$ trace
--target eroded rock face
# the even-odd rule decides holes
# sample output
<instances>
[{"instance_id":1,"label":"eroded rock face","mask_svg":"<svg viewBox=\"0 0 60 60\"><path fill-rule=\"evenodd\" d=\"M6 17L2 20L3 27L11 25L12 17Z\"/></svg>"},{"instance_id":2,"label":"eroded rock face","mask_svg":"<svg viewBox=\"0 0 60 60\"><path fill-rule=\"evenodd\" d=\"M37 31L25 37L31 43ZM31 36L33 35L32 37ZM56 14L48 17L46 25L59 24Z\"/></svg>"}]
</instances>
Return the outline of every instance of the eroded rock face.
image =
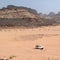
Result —
<instances>
[{"instance_id":1,"label":"eroded rock face","mask_svg":"<svg viewBox=\"0 0 60 60\"><path fill-rule=\"evenodd\" d=\"M56 21L48 19L42 18L41 17L37 12L36 10L30 8L24 7L18 7L16 6L10 5L1 9L0 10L0 26L18 26L29 27L33 27L46 26L51 25L55 23L56 23Z\"/></svg>"},{"instance_id":2,"label":"eroded rock face","mask_svg":"<svg viewBox=\"0 0 60 60\"><path fill-rule=\"evenodd\" d=\"M29 8L21 7L11 6L7 6L7 8L4 8L0 9L0 18L37 18L37 13L35 16L34 11L29 11ZM31 8L30 10L32 10ZM32 12L33 12L33 13L32 14Z\"/></svg>"}]
</instances>

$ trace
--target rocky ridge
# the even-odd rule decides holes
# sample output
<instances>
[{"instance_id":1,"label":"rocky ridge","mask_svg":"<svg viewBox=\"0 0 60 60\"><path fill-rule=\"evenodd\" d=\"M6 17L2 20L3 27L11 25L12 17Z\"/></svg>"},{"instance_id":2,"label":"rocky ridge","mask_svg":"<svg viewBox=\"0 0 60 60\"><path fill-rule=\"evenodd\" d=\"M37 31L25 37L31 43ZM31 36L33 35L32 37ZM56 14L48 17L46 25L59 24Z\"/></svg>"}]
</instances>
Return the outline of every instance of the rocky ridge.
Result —
<instances>
[{"instance_id":1,"label":"rocky ridge","mask_svg":"<svg viewBox=\"0 0 60 60\"><path fill-rule=\"evenodd\" d=\"M57 22L54 20L49 19L45 19L45 18L40 16L37 12L36 10L30 8L19 6L21 7L10 5L6 6L8 7L2 7L4 8L0 9L0 26L18 26L31 27L37 27L42 26L53 25L53 24Z\"/></svg>"}]
</instances>

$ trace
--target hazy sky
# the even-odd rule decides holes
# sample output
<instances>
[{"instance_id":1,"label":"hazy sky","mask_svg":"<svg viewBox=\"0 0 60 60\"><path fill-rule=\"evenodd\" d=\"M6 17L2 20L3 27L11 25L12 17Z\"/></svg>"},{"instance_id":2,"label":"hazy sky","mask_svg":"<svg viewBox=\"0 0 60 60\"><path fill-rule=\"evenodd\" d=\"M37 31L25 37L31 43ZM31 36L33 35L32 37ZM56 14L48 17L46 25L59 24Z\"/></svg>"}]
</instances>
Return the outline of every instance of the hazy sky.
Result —
<instances>
[{"instance_id":1,"label":"hazy sky","mask_svg":"<svg viewBox=\"0 0 60 60\"><path fill-rule=\"evenodd\" d=\"M35 9L39 12L47 13L51 11L56 12L60 11L60 0L0 0L0 8L4 7L8 5L13 5L22 6L29 7Z\"/></svg>"}]
</instances>

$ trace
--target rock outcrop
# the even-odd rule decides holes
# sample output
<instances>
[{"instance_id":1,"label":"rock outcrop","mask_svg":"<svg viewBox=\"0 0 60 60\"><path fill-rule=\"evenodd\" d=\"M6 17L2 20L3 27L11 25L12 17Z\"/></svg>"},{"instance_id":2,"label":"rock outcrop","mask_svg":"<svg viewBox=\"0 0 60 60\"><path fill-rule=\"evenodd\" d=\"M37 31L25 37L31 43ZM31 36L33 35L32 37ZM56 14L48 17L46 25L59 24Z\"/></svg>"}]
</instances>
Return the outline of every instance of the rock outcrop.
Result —
<instances>
[{"instance_id":1,"label":"rock outcrop","mask_svg":"<svg viewBox=\"0 0 60 60\"><path fill-rule=\"evenodd\" d=\"M53 21L55 20L46 19L42 17L42 19L40 16L37 12L36 10L30 8L24 7L19 7L11 5L8 5L8 6L1 9L0 10L0 26L18 26L31 27L37 27L42 26L52 25L57 22Z\"/></svg>"},{"instance_id":2,"label":"rock outcrop","mask_svg":"<svg viewBox=\"0 0 60 60\"><path fill-rule=\"evenodd\" d=\"M10 5L5 8L0 9L0 18L37 18L37 12L35 12L35 10L29 8L23 7L18 7L11 5ZM29 11L29 9L30 9L30 10Z\"/></svg>"}]
</instances>

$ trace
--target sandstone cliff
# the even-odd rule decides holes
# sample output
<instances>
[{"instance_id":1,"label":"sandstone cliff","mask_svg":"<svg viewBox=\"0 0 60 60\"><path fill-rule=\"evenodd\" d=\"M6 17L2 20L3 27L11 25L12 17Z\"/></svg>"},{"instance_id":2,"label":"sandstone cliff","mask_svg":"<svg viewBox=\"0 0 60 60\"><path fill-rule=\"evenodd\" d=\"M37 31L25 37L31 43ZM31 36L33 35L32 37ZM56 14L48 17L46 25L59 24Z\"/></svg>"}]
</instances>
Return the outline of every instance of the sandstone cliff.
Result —
<instances>
[{"instance_id":1,"label":"sandstone cliff","mask_svg":"<svg viewBox=\"0 0 60 60\"><path fill-rule=\"evenodd\" d=\"M38 16L37 15L37 11L35 15L33 10L32 12L32 9L23 7L19 7L10 5L5 8L0 9L0 18L37 18ZM29 11L29 9L30 9L30 10Z\"/></svg>"},{"instance_id":2,"label":"sandstone cliff","mask_svg":"<svg viewBox=\"0 0 60 60\"><path fill-rule=\"evenodd\" d=\"M0 10L0 26L18 26L31 27L37 27L41 26L54 25L52 24L56 23L56 21L48 19L43 18L43 16L41 19L41 17L37 12L36 10L30 8L24 7L19 7L11 5L8 5L8 6L1 9Z\"/></svg>"}]
</instances>

